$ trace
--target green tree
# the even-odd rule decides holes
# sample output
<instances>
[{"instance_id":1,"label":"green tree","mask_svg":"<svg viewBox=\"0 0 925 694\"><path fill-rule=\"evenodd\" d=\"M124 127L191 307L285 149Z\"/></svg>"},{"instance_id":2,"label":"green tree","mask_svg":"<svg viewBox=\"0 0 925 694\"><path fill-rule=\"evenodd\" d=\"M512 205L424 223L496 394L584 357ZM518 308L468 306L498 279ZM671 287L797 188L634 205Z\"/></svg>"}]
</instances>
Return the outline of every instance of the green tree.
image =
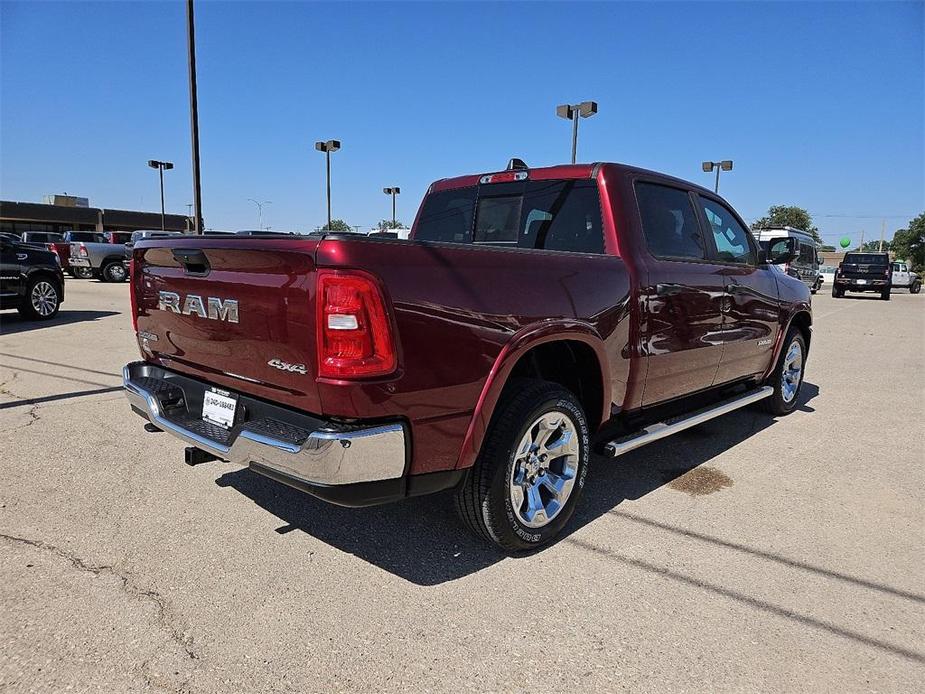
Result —
<instances>
[{"instance_id":1,"label":"green tree","mask_svg":"<svg viewBox=\"0 0 925 694\"><path fill-rule=\"evenodd\" d=\"M836 247L832 245L822 245L820 249L821 252L836 252Z\"/></svg>"},{"instance_id":2,"label":"green tree","mask_svg":"<svg viewBox=\"0 0 925 694\"><path fill-rule=\"evenodd\" d=\"M867 252L881 252L880 242L878 238L877 240L866 241L860 250ZM891 242L884 240L882 247L882 252L887 252L891 250Z\"/></svg>"},{"instance_id":3,"label":"green tree","mask_svg":"<svg viewBox=\"0 0 925 694\"><path fill-rule=\"evenodd\" d=\"M405 228L401 221L396 220L393 224L393 220L387 220L383 219L378 222L377 227L380 231L385 231L387 230Z\"/></svg>"},{"instance_id":4,"label":"green tree","mask_svg":"<svg viewBox=\"0 0 925 694\"><path fill-rule=\"evenodd\" d=\"M332 219L329 225L325 225L322 230L341 232L349 232L353 230L351 226L347 224L344 220L340 219Z\"/></svg>"},{"instance_id":5,"label":"green tree","mask_svg":"<svg viewBox=\"0 0 925 694\"><path fill-rule=\"evenodd\" d=\"M817 242L821 242L817 227L813 223L811 214L805 209L796 206L774 205L769 208L767 215L755 221L752 225L753 230L765 229L778 226L788 226L805 231L813 236Z\"/></svg>"},{"instance_id":6,"label":"green tree","mask_svg":"<svg viewBox=\"0 0 925 694\"><path fill-rule=\"evenodd\" d=\"M911 264L914 270L921 271L925 268L925 212L910 221L906 228L896 231L893 238L891 247L897 259L904 260Z\"/></svg>"}]
</instances>

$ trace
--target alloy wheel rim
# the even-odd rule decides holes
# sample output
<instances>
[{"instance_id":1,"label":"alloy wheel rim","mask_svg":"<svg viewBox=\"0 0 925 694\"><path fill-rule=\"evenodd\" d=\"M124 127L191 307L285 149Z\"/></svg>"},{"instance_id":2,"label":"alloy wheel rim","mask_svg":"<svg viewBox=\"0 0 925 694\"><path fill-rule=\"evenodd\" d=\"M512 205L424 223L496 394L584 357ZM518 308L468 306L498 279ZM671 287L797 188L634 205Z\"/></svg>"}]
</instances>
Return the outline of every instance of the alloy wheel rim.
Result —
<instances>
[{"instance_id":1,"label":"alloy wheel rim","mask_svg":"<svg viewBox=\"0 0 925 694\"><path fill-rule=\"evenodd\" d=\"M781 391L784 402L789 403L793 401L797 393L800 386L802 376L803 358L802 349L798 341L794 340L789 347L784 361L781 378Z\"/></svg>"},{"instance_id":2,"label":"alloy wheel rim","mask_svg":"<svg viewBox=\"0 0 925 694\"><path fill-rule=\"evenodd\" d=\"M50 283L45 281L39 281L33 288L30 299L33 308L40 316L48 316L53 313L57 305L57 293Z\"/></svg>"},{"instance_id":3,"label":"alloy wheel rim","mask_svg":"<svg viewBox=\"0 0 925 694\"><path fill-rule=\"evenodd\" d=\"M125 276L125 272L124 268L120 265L114 265L110 265L108 272L110 279L117 281L122 281Z\"/></svg>"},{"instance_id":4,"label":"alloy wheel rim","mask_svg":"<svg viewBox=\"0 0 925 694\"><path fill-rule=\"evenodd\" d=\"M516 449L509 479L509 496L515 516L520 523L531 528L542 528L556 518L565 506L572 492L579 465L579 437L574 421L563 412L554 410L538 417L527 429Z\"/></svg>"}]
</instances>

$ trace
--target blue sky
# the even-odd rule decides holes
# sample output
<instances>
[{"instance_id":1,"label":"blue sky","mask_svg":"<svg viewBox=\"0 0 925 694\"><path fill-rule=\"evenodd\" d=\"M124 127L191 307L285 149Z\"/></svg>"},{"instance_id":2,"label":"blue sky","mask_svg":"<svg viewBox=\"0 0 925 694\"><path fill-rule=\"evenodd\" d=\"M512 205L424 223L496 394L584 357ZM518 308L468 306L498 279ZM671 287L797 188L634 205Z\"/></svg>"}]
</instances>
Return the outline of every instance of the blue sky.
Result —
<instances>
[{"instance_id":1,"label":"blue sky","mask_svg":"<svg viewBox=\"0 0 925 694\"><path fill-rule=\"evenodd\" d=\"M555 117L556 103L596 99L601 112L580 124L579 160L631 162L711 186L711 175L700 172L701 160L733 158L736 168L722 178L721 191L749 221L774 204L797 204L812 211L827 242L866 229L866 237L879 236L881 216L887 216L887 236L925 208L925 60L923 3L512 3L506 4L197 2L197 24L203 203L207 226L219 229L255 228L256 208L247 198L269 200L264 223L281 230L311 229L325 219L323 157L312 148L317 139L338 138L344 146L333 158L334 216L367 228L391 212L383 186L400 185L399 218L409 223L429 182L440 177L500 169L514 154L537 166L568 160L570 124ZM184 3L3 3L0 12L0 198L35 201L54 191L88 196L96 206L155 210L159 206L157 175L144 164L150 158L172 160L166 190L169 211L185 214L191 195Z\"/></svg>"}]
</instances>

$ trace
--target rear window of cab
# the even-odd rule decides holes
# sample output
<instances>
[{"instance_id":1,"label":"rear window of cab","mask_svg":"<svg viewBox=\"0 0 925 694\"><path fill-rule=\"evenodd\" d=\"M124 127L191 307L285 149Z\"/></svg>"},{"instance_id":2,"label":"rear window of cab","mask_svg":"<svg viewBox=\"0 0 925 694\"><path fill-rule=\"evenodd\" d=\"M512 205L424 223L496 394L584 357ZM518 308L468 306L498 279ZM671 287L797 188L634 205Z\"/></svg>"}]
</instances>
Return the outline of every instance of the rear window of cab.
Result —
<instances>
[{"instance_id":1,"label":"rear window of cab","mask_svg":"<svg viewBox=\"0 0 925 694\"><path fill-rule=\"evenodd\" d=\"M527 249L537 249L602 254L604 250L601 209L597 183L591 180L553 180L549 181L526 181L492 184L440 191L426 196L413 238L420 240Z\"/></svg>"}]
</instances>

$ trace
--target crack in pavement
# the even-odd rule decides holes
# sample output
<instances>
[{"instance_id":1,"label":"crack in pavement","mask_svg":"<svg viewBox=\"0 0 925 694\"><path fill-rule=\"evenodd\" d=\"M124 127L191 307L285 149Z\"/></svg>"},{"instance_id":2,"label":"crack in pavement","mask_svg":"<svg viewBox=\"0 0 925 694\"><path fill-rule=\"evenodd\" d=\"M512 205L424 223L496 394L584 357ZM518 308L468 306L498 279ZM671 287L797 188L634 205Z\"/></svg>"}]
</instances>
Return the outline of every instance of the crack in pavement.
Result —
<instances>
[{"instance_id":1,"label":"crack in pavement","mask_svg":"<svg viewBox=\"0 0 925 694\"><path fill-rule=\"evenodd\" d=\"M200 660L199 656L194 648L194 638L186 635L173 625L167 599L155 590L142 588L134 584L130 576L120 572L113 565L96 565L88 563L73 553L53 545L37 540L0 533L0 538L11 544L26 545L55 555L65 560L75 569L97 575L110 575L120 580L122 591L128 595L153 604L155 608L155 621L159 629L168 635L171 641L180 647L189 660ZM154 656L143 661L140 667L142 675L147 683L152 686L167 688L166 686L154 680L148 671L148 667Z\"/></svg>"}]
</instances>

